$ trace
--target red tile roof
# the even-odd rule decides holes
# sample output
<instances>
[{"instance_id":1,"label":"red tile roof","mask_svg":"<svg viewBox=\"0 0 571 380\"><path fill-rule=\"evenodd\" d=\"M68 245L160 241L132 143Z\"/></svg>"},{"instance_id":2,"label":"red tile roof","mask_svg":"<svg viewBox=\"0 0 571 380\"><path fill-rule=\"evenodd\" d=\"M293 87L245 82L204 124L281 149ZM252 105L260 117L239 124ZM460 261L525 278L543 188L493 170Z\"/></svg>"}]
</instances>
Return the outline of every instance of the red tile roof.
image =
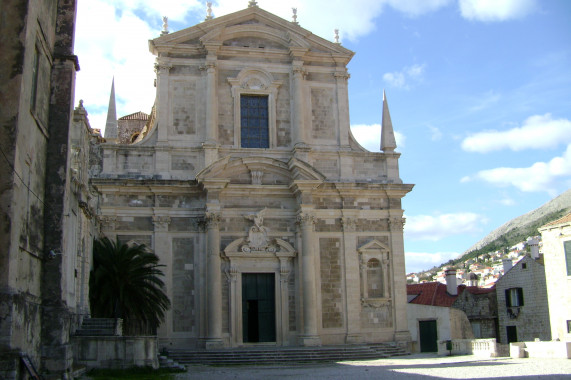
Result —
<instances>
[{"instance_id":1,"label":"red tile roof","mask_svg":"<svg viewBox=\"0 0 571 380\"><path fill-rule=\"evenodd\" d=\"M483 288L475 286L468 286L462 285L458 286L458 295L455 296L448 294L446 285L438 282L426 282L428 283L414 284L407 284L407 295L415 295L417 296L408 303L415 304L445 307L451 307L458 296L465 290L472 294L485 294L494 291L494 288Z\"/></svg>"},{"instance_id":2,"label":"red tile roof","mask_svg":"<svg viewBox=\"0 0 571 380\"><path fill-rule=\"evenodd\" d=\"M140 111L135 113L124 116L119 118L119 120L147 120L149 119L149 115L143 112Z\"/></svg>"},{"instance_id":3,"label":"red tile roof","mask_svg":"<svg viewBox=\"0 0 571 380\"><path fill-rule=\"evenodd\" d=\"M558 219L549 223L545 224L542 228L563 223L571 222L571 213L570 213Z\"/></svg>"}]
</instances>

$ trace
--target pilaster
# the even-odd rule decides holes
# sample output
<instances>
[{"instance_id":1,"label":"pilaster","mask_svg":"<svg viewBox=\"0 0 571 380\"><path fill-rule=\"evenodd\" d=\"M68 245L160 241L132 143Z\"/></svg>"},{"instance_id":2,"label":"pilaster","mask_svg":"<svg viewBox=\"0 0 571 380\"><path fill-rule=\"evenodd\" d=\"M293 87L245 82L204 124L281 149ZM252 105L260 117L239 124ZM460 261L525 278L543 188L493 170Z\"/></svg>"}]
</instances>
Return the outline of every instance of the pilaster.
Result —
<instances>
[{"instance_id":1,"label":"pilaster","mask_svg":"<svg viewBox=\"0 0 571 380\"><path fill-rule=\"evenodd\" d=\"M206 211L207 237L207 317L208 325L206 345L206 349L214 349L223 347L222 334L222 309L221 268L221 261L219 248L220 246L220 235L219 226L221 218L220 213L215 211Z\"/></svg>"},{"instance_id":2,"label":"pilaster","mask_svg":"<svg viewBox=\"0 0 571 380\"><path fill-rule=\"evenodd\" d=\"M154 252L159 258L160 264L165 265L164 270L164 280L166 288L166 293L169 299L173 300L172 267L172 248L168 233L168 227L171 221L171 217L164 215L154 215L152 219L154 227ZM165 322L159 326L158 332L159 338L166 338L172 335L173 317L171 308L165 314Z\"/></svg>"},{"instance_id":3,"label":"pilaster","mask_svg":"<svg viewBox=\"0 0 571 380\"><path fill-rule=\"evenodd\" d=\"M293 87L293 98L294 102L293 107L293 126L292 141L294 146L298 145L302 145L307 143L306 129L304 123L304 93L303 89L305 77L307 73L303 66L303 61L293 61L292 65Z\"/></svg>"},{"instance_id":4,"label":"pilaster","mask_svg":"<svg viewBox=\"0 0 571 380\"><path fill-rule=\"evenodd\" d=\"M406 309L406 277L404 253L403 230L405 219L401 216L394 216L389 219L390 236L391 244L391 256L392 264L390 274L393 281L394 323L395 335L394 340L397 342L408 342L412 339L408 329Z\"/></svg>"},{"instance_id":5,"label":"pilaster","mask_svg":"<svg viewBox=\"0 0 571 380\"><path fill-rule=\"evenodd\" d=\"M347 82L350 77L346 70L334 73L336 84L337 102L339 130L339 144L341 148L349 149L349 130L350 126L349 111L348 88Z\"/></svg>"},{"instance_id":6,"label":"pilaster","mask_svg":"<svg viewBox=\"0 0 571 380\"><path fill-rule=\"evenodd\" d=\"M342 217L343 233L345 281L345 293L346 301L345 310L346 326L347 330L345 339L347 343L360 343L363 339L358 333L360 329L360 310L361 306L360 299L360 273L359 258L356 252L356 244L357 244L355 232L356 228L356 220L348 217Z\"/></svg>"},{"instance_id":7,"label":"pilaster","mask_svg":"<svg viewBox=\"0 0 571 380\"><path fill-rule=\"evenodd\" d=\"M169 74L172 67L172 64L157 59L155 66L155 71L157 75L157 104L156 117L159 121L158 130L158 144L165 144L168 140L168 136L169 120L171 119L169 116Z\"/></svg>"},{"instance_id":8,"label":"pilaster","mask_svg":"<svg viewBox=\"0 0 571 380\"><path fill-rule=\"evenodd\" d=\"M314 250L315 242L314 231L315 217L311 214L306 212L302 212L298 215L297 220L301 228L302 244L302 284L303 288L302 292L303 306L303 333L300 337L300 343L304 346L315 346L322 344L317 332L317 306L315 275L315 259Z\"/></svg>"}]
</instances>

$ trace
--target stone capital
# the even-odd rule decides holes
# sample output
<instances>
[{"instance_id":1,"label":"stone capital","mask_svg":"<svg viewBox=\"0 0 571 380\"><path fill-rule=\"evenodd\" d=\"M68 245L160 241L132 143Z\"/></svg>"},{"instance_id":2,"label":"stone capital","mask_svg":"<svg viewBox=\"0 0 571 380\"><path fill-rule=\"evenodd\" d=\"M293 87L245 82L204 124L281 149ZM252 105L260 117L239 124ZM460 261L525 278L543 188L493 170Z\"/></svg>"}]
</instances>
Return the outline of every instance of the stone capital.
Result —
<instances>
[{"instance_id":1,"label":"stone capital","mask_svg":"<svg viewBox=\"0 0 571 380\"><path fill-rule=\"evenodd\" d=\"M406 219L401 217L402 218L395 217L390 219L389 220L389 226L391 231L397 231L401 230L402 232Z\"/></svg>"},{"instance_id":2,"label":"stone capital","mask_svg":"<svg viewBox=\"0 0 571 380\"><path fill-rule=\"evenodd\" d=\"M352 232L356 230L356 219L352 218L344 217L340 219L342 220L341 221L343 226L344 231L347 232Z\"/></svg>"},{"instance_id":3,"label":"stone capital","mask_svg":"<svg viewBox=\"0 0 571 380\"><path fill-rule=\"evenodd\" d=\"M205 219L207 228L219 228L219 225L221 221L221 217L220 213L214 212L206 212L205 215Z\"/></svg>"},{"instance_id":4,"label":"stone capital","mask_svg":"<svg viewBox=\"0 0 571 380\"><path fill-rule=\"evenodd\" d=\"M303 228L308 227L312 228L315 223L316 223L316 219L314 215L304 212L298 215L296 220L299 225Z\"/></svg>"},{"instance_id":5,"label":"stone capital","mask_svg":"<svg viewBox=\"0 0 571 380\"><path fill-rule=\"evenodd\" d=\"M156 64L155 62L155 72L160 75L167 74L169 73L173 66L169 63L161 63L157 62Z\"/></svg>"},{"instance_id":6,"label":"stone capital","mask_svg":"<svg viewBox=\"0 0 571 380\"><path fill-rule=\"evenodd\" d=\"M333 77L334 76L336 80L341 81L346 81L350 78L350 74L347 72L337 72L333 73Z\"/></svg>"},{"instance_id":7,"label":"stone capital","mask_svg":"<svg viewBox=\"0 0 571 380\"><path fill-rule=\"evenodd\" d=\"M159 216L155 215L152 217L152 221L155 227L155 230L167 230L170 223L172 219L168 216Z\"/></svg>"}]
</instances>

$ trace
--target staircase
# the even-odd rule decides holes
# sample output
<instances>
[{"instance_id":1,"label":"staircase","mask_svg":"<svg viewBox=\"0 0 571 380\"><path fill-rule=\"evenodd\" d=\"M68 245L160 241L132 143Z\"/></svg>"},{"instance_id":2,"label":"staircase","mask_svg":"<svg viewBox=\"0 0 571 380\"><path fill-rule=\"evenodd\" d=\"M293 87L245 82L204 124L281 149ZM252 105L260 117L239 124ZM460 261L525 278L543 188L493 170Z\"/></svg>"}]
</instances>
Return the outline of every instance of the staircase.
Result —
<instances>
[{"instance_id":1,"label":"staircase","mask_svg":"<svg viewBox=\"0 0 571 380\"><path fill-rule=\"evenodd\" d=\"M170 349L167 354L169 358L183 365L195 364L214 365L248 365L327 362L359 360L373 360L409 354L402 348L398 347L393 343L378 343L378 344L346 346L302 347L283 348L269 347L212 350L198 350Z\"/></svg>"},{"instance_id":2,"label":"staircase","mask_svg":"<svg viewBox=\"0 0 571 380\"><path fill-rule=\"evenodd\" d=\"M102 318L85 318L83 321L81 326L75 333L76 336L122 336L122 319Z\"/></svg>"}]
</instances>

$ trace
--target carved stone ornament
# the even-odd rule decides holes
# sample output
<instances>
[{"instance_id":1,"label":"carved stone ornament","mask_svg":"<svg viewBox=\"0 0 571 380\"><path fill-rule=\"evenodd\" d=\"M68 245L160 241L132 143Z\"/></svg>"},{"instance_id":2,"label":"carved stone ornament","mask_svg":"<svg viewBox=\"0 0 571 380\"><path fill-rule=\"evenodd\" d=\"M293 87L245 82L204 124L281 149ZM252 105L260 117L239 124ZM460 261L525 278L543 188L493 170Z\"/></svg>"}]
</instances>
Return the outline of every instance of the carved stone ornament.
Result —
<instances>
[{"instance_id":1,"label":"carved stone ornament","mask_svg":"<svg viewBox=\"0 0 571 380\"><path fill-rule=\"evenodd\" d=\"M298 224L302 227L309 226L313 226L316 222L316 217L308 213L302 213L298 215L296 220Z\"/></svg>"},{"instance_id":2,"label":"carved stone ornament","mask_svg":"<svg viewBox=\"0 0 571 380\"><path fill-rule=\"evenodd\" d=\"M117 222L117 217L113 215L99 215L98 218L99 223L102 225L111 225Z\"/></svg>"},{"instance_id":3,"label":"carved stone ornament","mask_svg":"<svg viewBox=\"0 0 571 380\"><path fill-rule=\"evenodd\" d=\"M363 306L369 307L377 309L380 308L389 308L392 300L386 299L377 298L379 299L369 298L367 298L369 299L361 299L361 302Z\"/></svg>"},{"instance_id":4,"label":"carved stone ornament","mask_svg":"<svg viewBox=\"0 0 571 380\"><path fill-rule=\"evenodd\" d=\"M406 219L404 218L391 218L389 221L389 225L391 230L402 230L405 224Z\"/></svg>"},{"instance_id":5,"label":"carved stone ornament","mask_svg":"<svg viewBox=\"0 0 571 380\"><path fill-rule=\"evenodd\" d=\"M171 218L168 216L153 216L152 219L154 225L159 228L166 228L171 221Z\"/></svg>"},{"instance_id":6,"label":"carved stone ornament","mask_svg":"<svg viewBox=\"0 0 571 380\"><path fill-rule=\"evenodd\" d=\"M267 84L263 83L261 79L256 77L250 77L252 78L248 78L243 82L241 84L241 88L245 89L256 90L263 90L267 89Z\"/></svg>"},{"instance_id":7,"label":"carved stone ornament","mask_svg":"<svg viewBox=\"0 0 571 380\"><path fill-rule=\"evenodd\" d=\"M251 171L251 177L252 185L262 185L262 183L263 171L258 171L255 170Z\"/></svg>"},{"instance_id":8,"label":"carved stone ornament","mask_svg":"<svg viewBox=\"0 0 571 380\"><path fill-rule=\"evenodd\" d=\"M355 231L356 229L356 220L353 218L343 217L341 220L343 227L344 230L347 231Z\"/></svg>"},{"instance_id":9,"label":"carved stone ornament","mask_svg":"<svg viewBox=\"0 0 571 380\"><path fill-rule=\"evenodd\" d=\"M277 249L276 245L268 239L268 233L269 229L263 225L264 219L264 215L268 209L265 208L256 214L251 214L244 216L247 220L253 221L254 225L250 227L246 243L240 248L244 252L269 252L274 253Z\"/></svg>"},{"instance_id":10,"label":"carved stone ornament","mask_svg":"<svg viewBox=\"0 0 571 380\"><path fill-rule=\"evenodd\" d=\"M172 64L168 63L162 63L156 62L154 68L155 68L155 72L159 74L168 74L172 68L173 67Z\"/></svg>"},{"instance_id":11,"label":"carved stone ornament","mask_svg":"<svg viewBox=\"0 0 571 380\"><path fill-rule=\"evenodd\" d=\"M219 213L213 212L206 212L205 215L205 219L207 227L208 228L218 228L221 221L221 216Z\"/></svg>"}]
</instances>

